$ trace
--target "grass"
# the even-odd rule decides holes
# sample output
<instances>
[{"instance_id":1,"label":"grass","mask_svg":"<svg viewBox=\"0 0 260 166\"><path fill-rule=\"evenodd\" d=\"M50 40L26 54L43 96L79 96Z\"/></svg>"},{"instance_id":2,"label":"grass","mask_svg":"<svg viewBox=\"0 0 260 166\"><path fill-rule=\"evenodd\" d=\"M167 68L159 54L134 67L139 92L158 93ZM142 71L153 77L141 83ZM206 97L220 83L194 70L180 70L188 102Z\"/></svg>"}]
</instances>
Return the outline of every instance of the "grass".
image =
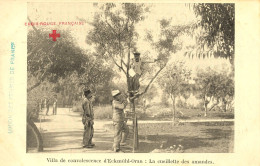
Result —
<instances>
[{"instance_id":1,"label":"grass","mask_svg":"<svg viewBox=\"0 0 260 166\"><path fill-rule=\"evenodd\" d=\"M173 145L177 145L181 144L184 148L184 153L226 153L233 152L234 142L234 122L207 122L205 123L184 123L184 125L178 126L173 126L172 123L140 123L138 127L139 135L139 148L138 152L143 153L151 152L155 149L159 149L159 148L163 143L164 148L168 148ZM184 114L177 113L177 118L182 119L234 119L234 112L228 112L212 111L208 112L208 116L204 117L203 109L194 109L177 108L177 112L180 111ZM155 120L159 121L164 120L172 120L172 114L171 107L168 107L160 105L155 105L146 109L145 114L141 107L136 107L137 116L139 120ZM112 116L112 110L111 105L107 105L103 106L94 106L94 111L95 119L111 120ZM112 131L113 129L112 125L106 125L105 127ZM80 106L77 110L82 112Z\"/></svg>"},{"instance_id":2,"label":"grass","mask_svg":"<svg viewBox=\"0 0 260 166\"><path fill-rule=\"evenodd\" d=\"M176 114L176 118L183 119L233 119L234 117L234 112L227 112L213 111L209 111L207 117L204 117L204 113L202 110L204 109L192 108L194 109L180 108L175 108L177 109ZM146 109L146 112L144 112L143 108L138 106L136 108L137 115L138 119L143 120L171 120L173 116L172 109L173 108L165 106L159 105L155 105ZM111 105L104 105L100 106L94 106L94 113L95 119L111 119L112 117L112 109ZM77 112L82 112L83 111L80 104L78 104L73 106L72 111ZM127 109L129 110L129 106ZM179 113L182 112L183 114Z\"/></svg>"},{"instance_id":3,"label":"grass","mask_svg":"<svg viewBox=\"0 0 260 166\"><path fill-rule=\"evenodd\" d=\"M184 148L184 153L228 153L233 152L234 142L234 126L233 122L216 122L212 123L186 123L182 126L174 126L170 123L145 123L139 124L138 128L139 136L139 151L137 152L145 153L153 151L154 149L158 149L163 143L163 149L168 148L173 145L177 145L181 144ZM112 129L112 125L105 126Z\"/></svg>"},{"instance_id":4,"label":"grass","mask_svg":"<svg viewBox=\"0 0 260 166\"><path fill-rule=\"evenodd\" d=\"M112 119L112 109L111 105L104 105L102 106L95 106L93 107L94 111L94 118L97 119ZM79 112L81 116L83 112L83 110L80 104L76 104L78 105L74 105L72 108L72 111L75 112Z\"/></svg>"},{"instance_id":5,"label":"grass","mask_svg":"<svg viewBox=\"0 0 260 166\"><path fill-rule=\"evenodd\" d=\"M97 119L112 119L112 106L110 105L107 105L103 106L98 106L94 107L94 118Z\"/></svg>"},{"instance_id":6,"label":"grass","mask_svg":"<svg viewBox=\"0 0 260 166\"><path fill-rule=\"evenodd\" d=\"M183 119L228 119L233 119L234 117L234 112L228 112L212 111L208 111L207 117L204 117L204 112L202 108L201 109L197 108L176 108L176 118ZM141 119L148 120L171 120L173 116L172 108L168 106L158 105L154 105L156 106L152 106L146 109L146 113L145 111L146 116L143 115L144 113L143 109L139 107L136 108L136 110L137 114L142 115L141 118Z\"/></svg>"}]
</instances>

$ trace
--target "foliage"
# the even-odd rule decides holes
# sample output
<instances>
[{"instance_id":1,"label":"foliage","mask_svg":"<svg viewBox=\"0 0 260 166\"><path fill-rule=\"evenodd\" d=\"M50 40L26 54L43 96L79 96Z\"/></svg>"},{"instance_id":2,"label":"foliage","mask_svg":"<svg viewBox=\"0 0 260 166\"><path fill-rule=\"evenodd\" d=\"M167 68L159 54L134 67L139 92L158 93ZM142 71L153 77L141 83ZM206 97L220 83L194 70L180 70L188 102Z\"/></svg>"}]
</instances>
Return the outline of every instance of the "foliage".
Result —
<instances>
[{"instance_id":1,"label":"foliage","mask_svg":"<svg viewBox=\"0 0 260 166\"><path fill-rule=\"evenodd\" d=\"M174 53L175 53L182 48L182 44L179 40L178 42L178 37L184 33L185 32L190 28L190 25L180 25L172 26L171 24L171 20L163 19L161 20L160 21L160 26L161 30L159 36L159 38L156 42L153 35L151 31L147 31L146 36L146 40L149 41L158 54L158 59L157 63L160 63L162 66L167 63L173 52Z\"/></svg>"},{"instance_id":2,"label":"foliage","mask_svg":"<svg viewBox=\"0 0 260 166\"><path fill-rule=\"evenodd\" d=\"M198 23L194 27L193 32L197 29L202 29L201 33L197 37L197 42L199 46L201 52L207 45L211 51L212 50L215 57L221 57L228 58L231 64L234 64L234 47L235 25L235 5L227 3L223 4L217 3L219 4L213 3L201 3L193 5L193 9L195 13L200 19Z\"/></svg>"},{"instance_id":3,"label":"foliage","mask_svg":"<svg viewBox=\"0 0 260 166\"><path fill-rule=\"evenodd\" d=\"M103 61L99 59L94 59L96 60L93 60L84 66L85 70L84 74L81 75L79 81L80 79L80 82L86 85L90 88L96 90L101 87L107 86L110 84L111 80L115 75L111 69L107 66L103 64Z\"/></svg>"},{"instance_id":4,"label":"foliage","mask_svg":"<svg viewBox=\"0 0 260 166\"><path fill-rule=\"evenodd\" d=\"M223 71L219 73L215 71L210 68L208 68L204 71L198 71L197 78L195 79L197 86L197 97L203 100L204 101L205 113L205 117L207 113L207 107L210 101L213 101L214 103L210 110L220 103L221 102L225 105L229 103L227 102L232 102L234 95L234 81L230 75L229 75Z\"/></svg>"},{"instance_id":5,"label":"foliage","mask_svg":"<svg viewBox=\"0 0 260 166\"><path fill-rule=\"evenodd\" d=\"M133 39L138 36L138 35L135 29L136 24L144 19L143 13L145 12L144 6L141 4L131 4L133 3L120 4L106 3L100 7L101 12L96 12L95 14L94 21L89 25L92 25L93 29L87 36L86 42L89 44L95 44L96 48L96 55L101 56L107 60L113 61L115 65L117 65L122 71L126 72L125 68L127 64L124 60L126 56L128 50L126 49L131 49L131 51L134 51L136 43Z\"/></svg>"},{"instance_id":6,"label":"foliage","mask_svg":"<svg viewBox=\"0 0 260 166\"><path fill-rule=\"evenodd\" d=\"M72 37L69 32L65 31L58 31L62 36L58 40L54 42L48 38L48 32L35 29L28 32L28 65L28 92L39 86L45 82L54 83L54 86L49 87L48 91L56 94L59 93L64 96L66 94L66 99L71 100L79 99L83 86L86 86L94 90L95 92L98 91L97 97L104 96L104 93L100 92L100 87L105 86L109 87L111 80L114 75L110 69L106 66L105 66L103 61L92 56L92 54L85 52L79 47L75 43ZM35 91L29 95L30 100L39 95L40 94ZM44 93L40 92L41 94L37 101L41 99L43 94ZM41 91L41 89L37 89L37 92ZM30 97L32 95L35 97Z\"/></svg>"},{"instance_id":7,"label":"foliage","mask_svg":"<svg viewBox=\"0 0 260 166\"><path fill-rule=\"evenodd\" d=\"M28 76L32 76L28 80L32 77L37 78L38 82L34 85L38 85L45 80L52 82L57 82L59 78L64 78L68 75L74 72L81 74L85 71L83 67L89 59L84 53L73 41L73 37L69 33L65 31L61 31L62 37L58 40L54 42L47 37L49 32L43 31L38 31L40 30L34 31L33 30L28 32L28 38L27 51L28 49L27 66ZM32 86L27 90L31 90L38 86Z\"/></svg>"},{"instance_id":8,"label":"foliage","mask_svg":"<svg viewBox=\"0 0 260 166\"><path fill-rule=\"evenodd\" d=\"M94 118L97 119L111 119L112 117L112 106L110 105L105 105L103 106L95 106L94 109Z\"/></svg>"},{"instance_id":9,"label":"foliage","mask_svg":"<svg viewBox=\"0 0 260 166\"><path fill-rule=\"evenodd\" d=\"M96 102L104 103L102 104L108 103L111 89L112 79L114 76L113 72L99 60L92 59L91 61L87 62L87 63L84 67L84 72L83 74L79 74L76 72L68 76L63 79L59 79L58 83L56 83L55 89L56 93L60 93L63 95L65 95L74 100L79 100L82 95L82 89L85 87L91 89L95 95Z\"/></svg>"},{"instance_id":10,"label":"foliage","mask_svg":"<svg viewBox=\"0 0 260 166\"><path fill-rule=\"evenodd\" d=\"M176 113L175 102L176 97L180 96L185 93L183 92L188 89L189 85L190 75L191 75L190 70L188 70L185 66L184 62L181 62L177 61L167 66L165 71L163 72L158 80L159 84L163 90L163 91L169 95L172 100L173 110L173 121L174 121L176 117Z\"/></svg>"},{"instance_id":11,"label":"foliage","mask_svg":"<svg viewBox=\"0 0 260 166\"><path fill-rule=\"evenodd\" d=\"M51 91L54 86L55 85L47 81L43 81L40 85L36 87L29 92L27 94L27 113L30 114L35 115L34 121L38 119L38 117L40 109L40 103L44 104L43 103L43 99L46 97L48 97L50 103L54 102L53 101L53 97L55 93L55 92ZM27 81L28 87L34 86L33 85L38 81L36 78L32 77ZM42 104L41 106L43 106Z\"/></svg>"},{"instance_id":12,"label":"foliage","mask_svg":"<svg viewBox=\"0 0 260 166\"><path fill-rule=\"evenodd\" d=\"M168 100L169 100L169 95L166 93L162 93L160 101L160 105L161 103L162 105L167 107L171 105Z\"/></svg>"},{"instance_id":13,"label":"foliage","mask_svg":"<svg viewBox=\"0 0 260 166\"><path fill-rule=\"evenodd\" d=\"M129 89L129 86L130 53L137 51L136 44L138 33L135 27L140 21L144 20L145 16L149 9L143 4L126 3L120 4L107 3L100 6L100 10L95 15L94 20L91 24L93 28L87 37L86 42L89 44L94 44L96 47L96 56L101 57L113 63L117 67L126 75L128 87ZM153 65L146 65L145 70L150 72L144 72L151 74L151 72L155 73L152 77L150 75L150 80L148 84L145 88L140 94L135 96L134 98L141 96L146 93L152 83L164 67L165 67L170 55L180 48L178 43L173 43L180 33L182 29L180 26L176 27L172 27L168 24L166 20L161 20L161 26L162 30L158 41L154 41L151 32L149 35L149 40L152 45L158 51L157 60ZM150 60L149 56L146 56L146 59Z\"/></svg>"},{"instance_id":14,"label":"foliage","mask_svg":"<svg viewBox=\"0 0 260 166\"><path fill-rule=\"evenodd\" d=\"M189 69L186 68L184 62L178 61L168 65L165 70L160 76L158 80L160 86L163 88L164 92L168 94L171 98L175 98L178 96L183 95L183 91L187 90L189 85L190 74L191 74Z\"/></svg>"},{"instance_id":15,"label":"foliage","mask_svg":"<svg viewBox=\"0 0 260 166\"><path fill-rule=\"evenodd\" d=\"M75 101L73 104L72 109L70 109L74 112L78 112L82 113L83 111L82 107L82 103L79 101ZM81 113L81 115L82 115L82 114Z\"/></svg>"},{"instance_id":16,"label":"foliage","mask_svg":"<svg viewBox=\"0 0 260 166\"><path fill-rule=\"evenodd\" d=\"M178 100L176 104L177 107L180 108L188 108L188 104L185 102L181 100Z\"/></svg>"},{"instance_id":17,"label":"foliage","mask_svg":"<svg viewBox=\"0 0 260 166\"><path fill-rule=\"evenodd\" d=\"M155 97L158 95L158 91L156 87L153 85L149 88L149 91L139 98L141 99L137 101L136 104L137 105L141 105L141 106L146 108L147 106L147 102L150 103L154 98ZM141 86L140 89L144 89L145 87L146 86Z\"/></svg>"},{"instance_id":18,"label":"foliage","mask_svg":"<svg viewBox=\"0 0 260 166\"><path fill-rule=\"evenodd\" d=\"M96 12L94 20L91 24L93 28L91 32L87 36L87 43L96 45L96 55L108 61L115 65L125 74L127 79L128 89L130 88L129 81L130 57L130 52L136 51L136 38L138 34L135 29L136 24L144 19L144 13L146 12L145 5L141 4L126 3L120 4L107 3L100 6L100 12Z\"/></svg>"},{"instance_id":19,"label":"foliage","mask_svg":"<svg viewBox=\"0 0 260 166\"><path fill-rule=\"evenodd\" d=\"M150 90L144 95L144 98L149 101L151 101L154 97L158 95L158 92L156 87L155 86L151 86Z\"/></svg>"}]
</instances>

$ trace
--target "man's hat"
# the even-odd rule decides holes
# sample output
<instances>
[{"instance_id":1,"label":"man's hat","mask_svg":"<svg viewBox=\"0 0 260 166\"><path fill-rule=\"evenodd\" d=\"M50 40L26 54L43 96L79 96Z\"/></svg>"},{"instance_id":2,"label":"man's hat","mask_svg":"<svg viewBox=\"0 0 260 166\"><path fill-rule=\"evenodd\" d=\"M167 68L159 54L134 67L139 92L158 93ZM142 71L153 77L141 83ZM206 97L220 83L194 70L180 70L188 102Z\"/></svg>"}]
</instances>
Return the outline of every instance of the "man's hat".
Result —
<instances>
[{"instance_id":1,"label":"man's hat","mask_svg":"<svg viewBox=\"0 0 260 166\"><path fill-rule=\"evenodd\" d=\"M113 97L121 93L120 92L119 90L114 90L113 89L112 94Z\"/></svg>"},{"instance_id":2,"label":"man's hat","mask_svg":"<svg viewBox=\"0 0 260 166\"><path fill-rule=\"evenodd\" d=\"M134 55L136 57L140 56L140 53L139 52L135 52Z\"/></svg>"},{"instance_id":3,"label":"man's hat","mask_svg":"<svg viewBox=\"0 0 260 166\"><path fill-rule=\"evenodd\" d=\"M84 95L86 96L90 94L92 92L88 89L84 89L83 92L84 90Z\"/></svg>"}]
</instances>

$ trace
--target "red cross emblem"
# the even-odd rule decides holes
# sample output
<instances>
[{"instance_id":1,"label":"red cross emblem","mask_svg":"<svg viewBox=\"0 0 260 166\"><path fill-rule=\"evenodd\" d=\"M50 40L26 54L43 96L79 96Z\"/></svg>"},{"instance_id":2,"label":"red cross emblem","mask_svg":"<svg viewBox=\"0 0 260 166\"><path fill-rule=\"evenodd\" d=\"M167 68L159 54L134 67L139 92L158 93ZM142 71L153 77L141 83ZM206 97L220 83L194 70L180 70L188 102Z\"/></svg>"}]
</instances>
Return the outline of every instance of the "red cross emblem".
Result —
<instances>
[{"instance_id":1,"label":"red cross emblem","mask_svg":"<svg viewBox=\"0 0 260 166\"><path fill-rule=\"evenodd\" d=\"M54 42L55 40L56 42L56 38L61 36L59 35L61 34L56 34L56 29L55 31L54 29L52 34L49 34L49 38L52 37Z\"/></svg>"}]
</instances>

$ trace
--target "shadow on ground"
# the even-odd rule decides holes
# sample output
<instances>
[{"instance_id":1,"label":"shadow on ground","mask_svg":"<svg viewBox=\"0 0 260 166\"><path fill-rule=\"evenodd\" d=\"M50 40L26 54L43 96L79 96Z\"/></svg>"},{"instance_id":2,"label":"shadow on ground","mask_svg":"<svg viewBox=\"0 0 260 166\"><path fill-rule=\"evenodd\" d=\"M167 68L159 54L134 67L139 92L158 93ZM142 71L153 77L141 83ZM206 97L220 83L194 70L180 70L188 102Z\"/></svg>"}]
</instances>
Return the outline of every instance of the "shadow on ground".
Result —
<instances>
[{"instance_id":1,"label":"shadow on ground","mask_svg":"<svg viewBox=\"0 0 260 166\"><path fill-rule=\"evenodd\" d=\"M216 117L219 117L223 119L234 119L234 114L232 113L228 113L222 114L224 113L220 113L216 115L218 116Z\"/></svg>"},{"instance_id":2,"label":"shadow on ground","mask_svg":"<svg viewBox=\"0 0 260 166\"><path fill-rule=\"evenodd\" d=\"M146 152L150 152L154 150L155 149L159 149L162 144L163 144L163 147L166 148L174 145L178 145L180 144L184 147L186 147L185 150L190 149L207 147L212 146L212 145L207 142L207 138L192 137L186 136L167 135L149 135L147 136L140 136L139 152L142 153Z\"/></svg>"},{"instance_id":3,"label":"shadow on ground","mask_svg":"<svg viewBox=\"0 0 260 166\"><path fill-rule=\"evenodd\" d=\"M135 152L144 153L149 153L155 149L159 149L162 144L164 149L173 145L177 145L181 144L184 148L184 153L224 153L233 152L234 136L234 122L214 122L192 123L184 123L183 125L173 126L172 123L160 123L159 121L155 123L141 123L138 125L139 139L139 149ZM95 120L94 129L95 129L93 141L96 145L93 149L82 149L83 126L81 120L80 115L72 112L65 112L56 116L51 116L47 118L48 123L43 123L45 128L42 134L44 142L44 152L62 152L85 153L83 152L98 153L103 152L107 153L112 152L111 150L113 142L113 128L112 121ZM131 153L133 149L129 148L124 152ZM133 141L133 136L132 135L129 141L130 146ZM63 123L65 122L71 122L69 123Z\"/></svg>"},{"instance_id":4,"label":"shadow on ground","mask_svg":"<svg viewBox=\"0 0 260 166\"><path fill-rule=\"evenodd\" d=\"M176 145L178 146L179 144L183 146L184 148L184 152L189 153L228 153L233 152L233 139L234 131L229 130L213 129L204 129L206 130L201 130L201 137L200 135L196 136L182 136L171 134L148 135L145 136L140 134L139 139L139 148L138 152L143 153L151 152L155 149L160 149L160 146L163 145L163 149L168 148L171 146Z\"/></svg>"},{"instance_id":5,"label":"shadow on ground","mask_svg":"<svg viewBox=\"0 0 260 166\"><path fill-rule=\"evenodd\" d=\"M44 147L44 152L50 152L48 151L55 152L61 151L65 152L70 151L76 152L78 148L79 152L81 152L85 150L94 151L103 151L111 150L113 140L112 136L108 134L109 135L104 134L104 131L100 131L96 130L94 134L93 142L96 144L95 148L91 149L85 149L83 150L82 146L83 130L81 131L59 132L49 132L43 133Z\"/></svg>"},{"instance_id":6,"label":"shadow on ground","mask_svg":"<svg viewBox=\"0 0 260 166\"><path fill-rule=\"evenodd\" d=\"M231 137L234 133L234 132L229 130L213 129L204 129L206 130L202 130L201 132L206 134L210 136L211 137L207 139L209 140L213 140L226 139L231 138Z\"/></svg>"}]
</instances>

